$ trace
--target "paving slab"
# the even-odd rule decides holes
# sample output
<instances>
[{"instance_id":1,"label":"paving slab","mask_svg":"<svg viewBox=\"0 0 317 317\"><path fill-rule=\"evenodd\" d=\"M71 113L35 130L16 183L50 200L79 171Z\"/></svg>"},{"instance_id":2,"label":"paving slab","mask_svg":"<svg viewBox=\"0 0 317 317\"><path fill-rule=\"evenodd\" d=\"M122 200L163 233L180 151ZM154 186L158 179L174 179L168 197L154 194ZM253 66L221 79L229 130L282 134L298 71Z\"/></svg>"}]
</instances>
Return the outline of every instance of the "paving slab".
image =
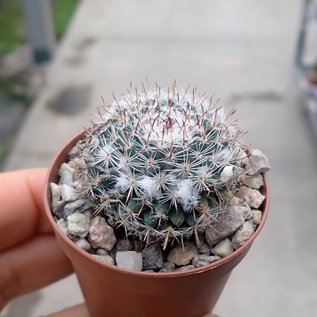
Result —
<instances>
[{"instance_id":1,"label":"paving slab","mask_svg":"<svg viewBox=\"0 0 317 317\"><path fill-rule=\"evenodd\" d=\"M240 0L161 1L147 0L126 1L118 0L83 0L49 70L46 84L25 121L6 166L7 170L37 166L47 166L58 149L71 137L87 125L96 108L102 104L101 97L110 102L112 90L118 94L128 87L130 80L139 85L147 77L166 86L176 78L180 85L192 84L211 95L215 93L228 108L237 107L240 126L249 132L246 137L247 141L264 150L271 159L273 168L269 175L272 189L272 206L268 223L248 256L234 272L216 308L216 312L222 317L313 316L317 309L317 257L315 243L317 239L315 201L317 194L317 158L316 145L300 107L302 101L293 78L293 60L300 17L301 1L273 0L264 1ZM83 300L75 278L71 277L41 291L21 298L11 304L4 316L16 316L22 305L29 310L22 316L29 317L48 313ZM56 109L51 105L67 91L77 91L83 88L86 107L78 101L78 109L73 106L70 114L59 105ZM75 104L77 96L71 97Z\"/></svg>"},{"instance_id":2,"label":"paving slab","mask_svg":"<svg viewBox=\"0 0 317 317\"><path fill-rule=\"evenodd\" d=\"M44 87L24 124L6 168L10 170L39 164L38 156L43 157L43 164L47 165L53 153L72 135L83 128L89 122L89 113L94 113L96 108L101 105L101 96L110 101L112 92L120 93L126 89L130 81L140 84L147 77L164 85L168 85L176 78L181 86L192 84L209 93L220 97L224 102L231 95L248 93L271 92L281 94L288 79L293 51L298 5L295 1L290 8L285 0L269 1L257 4L250 0L243 0L227 2L202 0L194 4L190 1L150 1L140 0L132 2L120 1L99 1L93 3L82 1L80 7L51 67ZM90 91L86 107L80 107L77 113L68 116L52 111L49 104L60 95L63 90L87 86ZM275 11L273 16L270 10Z\"/></svg>"}]
</instances>

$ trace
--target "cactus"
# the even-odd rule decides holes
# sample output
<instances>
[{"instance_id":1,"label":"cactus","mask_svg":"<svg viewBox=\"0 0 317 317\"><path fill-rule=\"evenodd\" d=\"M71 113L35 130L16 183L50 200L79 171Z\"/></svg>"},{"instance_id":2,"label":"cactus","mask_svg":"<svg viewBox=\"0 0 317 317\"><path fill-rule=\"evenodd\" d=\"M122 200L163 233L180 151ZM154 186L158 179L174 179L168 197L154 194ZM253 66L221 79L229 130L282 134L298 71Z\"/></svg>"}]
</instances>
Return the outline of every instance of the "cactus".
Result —
<instances>
[{"instance_id":1,"label":"cactus","mask_svg":"<svg viewBox=\"0 0 317 317\"><path fill-rule=\"evenodd\" d=\"M118 101L115 97L111 107L100 108L99 118L87 132L85 138L80 142L81 154L85 161L78 174L78 181L83 191L83 195L90 200L94 207L95 213L102 215L117 228L123 227L127 236L137 236L148 242L155 240L163 241L164 249L172 238L182 243L185 238L196 237L215 221L220 213L225 211L232 194L239 185L239 180L243 170L242 161L246 154L239 140L242 132L237 129L235 123L232 119L233 111L225 115L223 108L213 104L212 98L208 99L204 94L198 93L196 89L178 89L175 83L170 88L164 89L157 86L153 89L131 90Z\"/></svg>"}]
</instances>

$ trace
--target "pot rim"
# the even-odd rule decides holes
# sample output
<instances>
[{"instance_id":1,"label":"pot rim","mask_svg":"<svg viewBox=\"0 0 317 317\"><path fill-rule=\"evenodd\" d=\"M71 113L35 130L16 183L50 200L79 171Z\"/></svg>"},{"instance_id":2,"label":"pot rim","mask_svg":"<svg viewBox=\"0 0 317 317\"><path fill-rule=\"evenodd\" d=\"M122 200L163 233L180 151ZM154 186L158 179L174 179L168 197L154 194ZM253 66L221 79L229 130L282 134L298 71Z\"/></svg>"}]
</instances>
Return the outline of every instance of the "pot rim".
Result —
<instances>
[{"instance_id":1,"label":"pot rim","mask_svg":"<svg viewBox=\"0 0 317 317\"><path fill-rule=\"evenodd\" d=\"M118 273L146 278L146 277L163 279L161 278L173 278L190 275L198 274L221 266L247 250L251 245L262 229L267 219L269 211L271 193L269 183L266 174L263 174L264 182L262 189L266 197L262 205L262 219L256 230L250 238L239 248L229 255L214 262L198 268L195 268L184 271L172 272L152 272L134 271L122 268L115 265L106 264L95 258L86 251L80 248L64 234L57 224L53 216L50 205L50 185L52 172L58 159L65 154L66 150L77 143L87 131L86 129L68 141L54 157L48 169L45 181L44 194L44 205L46 214L56 234L58 233L59 237L72 249L82 256L100 266Z\"/></svg>"}]
</instances>

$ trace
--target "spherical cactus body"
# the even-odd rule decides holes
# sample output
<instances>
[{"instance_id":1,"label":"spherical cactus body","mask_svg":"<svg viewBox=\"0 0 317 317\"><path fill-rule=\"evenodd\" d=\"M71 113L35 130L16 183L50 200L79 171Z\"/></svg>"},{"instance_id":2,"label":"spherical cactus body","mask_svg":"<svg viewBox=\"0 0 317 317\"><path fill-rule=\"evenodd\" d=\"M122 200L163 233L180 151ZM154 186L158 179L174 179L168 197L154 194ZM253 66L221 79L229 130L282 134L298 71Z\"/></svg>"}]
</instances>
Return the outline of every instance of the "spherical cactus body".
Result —
<instances>
[{"instance_id":1,"label":"spherical cactus body","mask_svg":"<svg viewBox=\"0 0 317 317\"><path fill-rule=\"evenodd\" d=\"M241 132L236 127L232 117L234 110L225 116L223 108L215 105L212 100L194 90L181 90L174 85L164 90L158 86L154 89L129 92L120 99L115 99L111 107L100 109L100 117L87 132L85 137L79 145L84 162L78 174L78 180L83 190L83 195L90 200L94 207L95 213L102 215L117 228L123 228L127 236L136 236L148 242L161 241L165 247L172 238L182 243L185 238L195 237L216 221L219 214L227 211L228 203L239 183L240 176L243 172L242 163L246 155L245 149L240 142Z\"/></svg>"}]
</instances>

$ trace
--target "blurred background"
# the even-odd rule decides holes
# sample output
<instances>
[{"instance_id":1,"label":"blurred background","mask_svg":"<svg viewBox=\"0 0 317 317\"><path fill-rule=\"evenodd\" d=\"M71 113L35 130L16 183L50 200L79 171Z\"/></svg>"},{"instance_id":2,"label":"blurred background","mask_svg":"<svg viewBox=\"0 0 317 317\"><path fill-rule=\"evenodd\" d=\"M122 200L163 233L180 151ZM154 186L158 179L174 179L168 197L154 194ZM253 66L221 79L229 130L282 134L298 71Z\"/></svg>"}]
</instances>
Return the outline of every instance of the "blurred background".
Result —
<instances>
[{"instance_id":1,"label":"blurred background","mask_svg":"<svg viewBox=\"0 0 317 317\"><path fill-rule=\"evenodd\" d=\"M2 171L48 165L56 152L67 140L86 126L98 106L102 105L101 96L110 104L113 90L117 95L125 91L131 81L139 86L146 78L166 86L176 79L180 86L191 84L208 93L220 98L220 103L228 109L236 107L241 129L248 131L246 141L263 150L270 158L273 167L269 174L272 194L272 205L268 223L247 257L235 270L215 310L222 317L317 316L317 212L315 202L317 195L317 152L316 147L317 97L317 3L311 0L226 0L173 0L133 0L67 0L0 0L0 162ZM75 277L71 276L44 289L13 301L0 316L7 317L33 317L49 313L82 301L82 296Z\"/></svg>"}]
</instances>

